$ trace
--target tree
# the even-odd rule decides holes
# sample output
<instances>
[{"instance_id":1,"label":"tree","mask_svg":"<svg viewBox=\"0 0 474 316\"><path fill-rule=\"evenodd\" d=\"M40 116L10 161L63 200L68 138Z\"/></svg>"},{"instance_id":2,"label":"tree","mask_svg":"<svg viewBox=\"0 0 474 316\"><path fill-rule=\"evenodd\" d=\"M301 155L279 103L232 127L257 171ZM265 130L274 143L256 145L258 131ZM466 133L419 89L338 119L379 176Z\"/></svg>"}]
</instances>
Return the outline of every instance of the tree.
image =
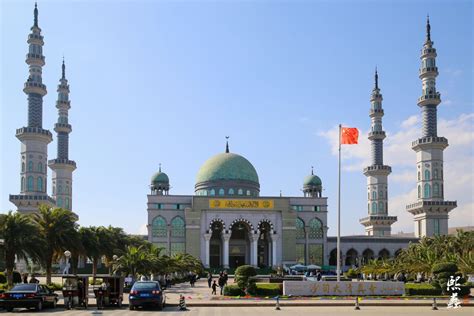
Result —
<instances>
[{"instance_id":1,"label":"tree","mask_svg":"<svg viewBox=\"0 0 474 316\"><path fill-rule=\"evenodd\" d=\"M115 271L127 275L132 275L135 279L139 274L144 275L149 274L153 267L153 257L143 246L139 247L128 246L125 253L117 259L115 267Z\"/></svg>"},{"instance_id":2,"label":"tree","mask_svg":"<svg viewBox=\"0 0 474 316\"><path fill-rule=\"evenodd\" d=\"M35 262L39 262L42 256L42 250L44 247L44 241L39 236L39 232L38 228L29 216L17 212L13 213L11 210L8 214L4 214L0 215L0 234L4 240L5 262L7 273L7 279L9 288L13 285L13 272L15 265L15 258L20 259L27 260L28 257Z\"/></svg>"},{"instance_id":3,"label":"tree","mask_svg":"<svg viewBox=\"0 0 474 316\"><path fill-rule=\"evenodd\" d=\"M51 208L45 205L41 205L38 213L33 214L33 220L37 223L39 230L39 236L43 239L44 243L42 260L46 271L46 283L51 285L52 262L58 259L62 256L64 251L80 247L80 242L79 235L77 231L77 216L71 211L60 208Z\"/></svg>"},{"instance_id":4,"label":"tree","mask_svg":"<svg viewBox=\"0 0 474 316\"><path fill-rule=\"evenodd\" d=\"M83 250L82 254L91 260L93 264L92 269L93 274L95 279L97 272L98 257L99 259L101 255L101 249L97 235L98 228L94 226L84 227L79 228L79 236Z\"/></svg>"},{"instance_id":5,"label":"tree","mask_svg":"<svg viewBox=\"0 0 474 316\"><path fill-rule=\"evenodd\" d=\"M244 291L246 295L250 294L254 294L256 289L256 282L254 278L253 277L257 275L256 271L254 267L249 265L243 265L238 267L235 271L235 280L237 283L240 289Z\"/></svg>"}]
</instances>

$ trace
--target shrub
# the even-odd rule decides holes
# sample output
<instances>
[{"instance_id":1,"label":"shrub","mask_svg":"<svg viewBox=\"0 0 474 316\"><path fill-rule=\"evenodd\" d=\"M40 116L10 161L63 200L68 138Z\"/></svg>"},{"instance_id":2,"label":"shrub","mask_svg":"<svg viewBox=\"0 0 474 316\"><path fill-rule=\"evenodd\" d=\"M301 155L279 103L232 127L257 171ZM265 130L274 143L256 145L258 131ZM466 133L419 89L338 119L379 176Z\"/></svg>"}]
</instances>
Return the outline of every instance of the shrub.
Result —
<instances>
[{"instance_id":1,"label":"shrub","mask_svg":"<svg viewBox=\"0 0 474 316\"><path fill-rule=\"evenodd\" d=\"M257 283L256 286L256 295L259 296L273 296L282 295L282 284L276 283Z\"/></svg>"},{"instance_id":2,"label":"shrub","mask_svg":"<svg viewBox=\"0 0 474 316\"><path fill-rule=\"evenodd\" d=\"M405 286L405 294L408 295L440 295L442 291L441 289L427 283L413 284L415 283L406 283Z\"/></svg>"},{"instance_id":3,"label":"shrub","mask_svg":"<svg viewBox=\"0 0 474 316\"><path fill-rule=\"evenodd\" d=\"M251 278L257 275L255 268L249 265L244 265L239 267L238 267L235 272L235 280L237 283L240 289L244 291L247 294L254 294L255 292L255 279Z\"/></svg>"},{"instance_id":4,"label":"shrub","mask_svg":"<svg viewBox=\"0 0 474 316\"><path fill-rule=\"evenodd\" d=\"M455 273L458 269L456 264L452 263L441 263L434 265L432 269L432 272L436 274L443 272L451 272L451 275Z\"/></svg>"},{"instance_id":5,"label":"shrub","mask_svg":"<svg viewBox=\"0 0 474 316\"><path fill-rule=\"evenodd\" d=\"M357 278L358 274L354 269L350 268L345 274L347 278L352 278L350 279Z\"/></svg>"},{"instance_id":6,"label":"shrub","mask_svg":"<svg viewBox=\"0 0 474 316\"><path fill-rule=\"evenodd\" d=\"M62 285L58 283L52 283L51 285L47 285L47 287L53 291L58 291L62 290Z\"/></svg>"},{"instance_id":7,"label":"shrub","mask_svg":"<svg viewBox=\"0 0 474 316\"><path fill-rule=\"evenodd\" d=\"M3 283L7 283L7 279L4 273L2 272L0 272L0 284Z\"/></svg>"},{"instance_id":8,"label":"shrub","mask_svg":"<svg viewBox=\"0 0 474 316\"><path fill-rule=\"evenodd\" d=\"M246 294L240 289L238 285L234 284L229 284L231 285L226 285L223 290L223 294L226 296L242 296Z\"/></svg>"}]
</instances>

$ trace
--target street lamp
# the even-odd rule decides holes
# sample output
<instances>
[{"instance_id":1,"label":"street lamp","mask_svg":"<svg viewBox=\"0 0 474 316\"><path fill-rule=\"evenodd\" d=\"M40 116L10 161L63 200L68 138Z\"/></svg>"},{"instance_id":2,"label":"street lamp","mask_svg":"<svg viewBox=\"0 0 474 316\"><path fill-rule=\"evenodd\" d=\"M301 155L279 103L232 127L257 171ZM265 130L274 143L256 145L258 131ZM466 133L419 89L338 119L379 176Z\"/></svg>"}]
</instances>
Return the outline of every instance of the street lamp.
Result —
<instances>
[{"instance_id":1,"label":"street lamp","mask_svg":"<svg viewBox=\"0 0 474 316\"><path fill-rule=\"evenodd\" d=\"M63 271L63 274L69 274L69 269L70 267L69 260L71 256L71 252L68 250L67 249L64 253L66 260L65 267Z\"/></svg>"},{"instance_id":2,"label":"street lamp","mask_svg":"<svg viewBox=\"0 0 474 316\"><path fill-rule=\"evenodd\" d=\"M115 266L117 261L119 257L117 255L113 255L112 258L113 259L112 266L112 271L115 272ZM112 274L111 272L110 274Z\"/></svg>"}]
</instances>

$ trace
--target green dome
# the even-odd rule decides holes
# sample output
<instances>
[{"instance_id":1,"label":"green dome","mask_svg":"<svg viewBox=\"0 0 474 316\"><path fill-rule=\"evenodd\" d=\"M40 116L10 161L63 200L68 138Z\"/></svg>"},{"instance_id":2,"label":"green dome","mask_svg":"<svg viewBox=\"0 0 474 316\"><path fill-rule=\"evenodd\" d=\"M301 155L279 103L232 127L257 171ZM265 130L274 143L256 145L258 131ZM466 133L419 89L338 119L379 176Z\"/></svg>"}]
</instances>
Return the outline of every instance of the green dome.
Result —
<instances>
[{"instance_id":1,"label":"green dome","mask_svg":"<svg viewBox=\"0 0 474 316\"><path fill-rule=\"evenodd\" d=\"M151 181L152 184L159 183L169 183L169 179L166 173L159 171L152 176Z\"/></svg>"},{"instance_id":2,"label":"green dome","mask_svg":"<svg viewBox=\"0 0 474 316\"><path fill-rule=\"evenodd\" d=\"M258 176L256 171L252 164L245 158L237 154L231 153L222 153L208 159L202 166L199 171L196 178L196 184L209 181L230 180L237 180L250 181L258 184L259 182Z\"/></svg>"},{"instance_id":3,"label":"green dome","mask_svg":"<svg viewBox=\"0 0 474 316\"><path fill-rule=\"evenodd\" d=\"M306 177L303 184L305 186L320 186L322 185L322 181L321 180L318 176L314 175L310 175Z\"/></svg>"}]
</instances>

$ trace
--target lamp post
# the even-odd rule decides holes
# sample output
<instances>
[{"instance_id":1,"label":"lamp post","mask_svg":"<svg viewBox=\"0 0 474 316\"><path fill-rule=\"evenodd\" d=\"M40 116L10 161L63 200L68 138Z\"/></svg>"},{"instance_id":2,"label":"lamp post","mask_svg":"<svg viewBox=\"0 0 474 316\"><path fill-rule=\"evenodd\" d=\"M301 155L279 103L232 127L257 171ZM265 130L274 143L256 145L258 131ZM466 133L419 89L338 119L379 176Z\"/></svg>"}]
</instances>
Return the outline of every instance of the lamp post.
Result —
<instances>
[{"instance_id":1,"label":"lamp post","mask_svg":"<svg viewBox=\"0 0 474 316\"><path fill-rule=\"evenodd\" d=\"M116 262L118 258L118 257L117 255L113 255L112 257L113 261L112 266L112 271L115 272L115 268Z\"/></svg>"},{"instance_id":2,"label":"lamp post","mask_svg":"<svg viewBox=\"0 0 474 316\"><path fill-rule=\"evenodd\" d=\"M68 250L67 249L64 253L64 255L66 259L65 267L63 271L63 274L69 274L69 269L70 267L69 260L71 256L71 252Z\"/></svg>"}]
</instances>

